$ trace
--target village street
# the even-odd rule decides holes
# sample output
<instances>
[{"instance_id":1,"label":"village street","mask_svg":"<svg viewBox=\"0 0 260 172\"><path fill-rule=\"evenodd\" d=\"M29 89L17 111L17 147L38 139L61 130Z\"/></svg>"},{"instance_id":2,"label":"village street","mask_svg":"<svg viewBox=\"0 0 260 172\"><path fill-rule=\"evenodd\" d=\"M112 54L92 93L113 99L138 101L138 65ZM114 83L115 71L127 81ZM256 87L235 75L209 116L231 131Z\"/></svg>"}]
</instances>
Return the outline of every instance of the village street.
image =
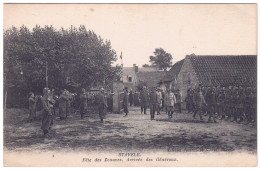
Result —
<instances>
[{"instance_id":1,"label":"village street","mask_svg":"<svg viewBox=\"0 0 260 172\"><path fill-rule=\"evenodd\" d=\"M4 149L12 151L45 151L49 150L58 151L81 151L85 152L100 151L104 152L115 151L163 151L167 152L192 151L243 151L256 152L257 133L256 126L235 123L224 121L218 121L218 123L207 123L207 116L202 123L197 119L193 119L191 114L184 113L178 114L174 114L173 119L170 121L164 111L161 115L155 115L155 120L151 121L149 111L147 115L141 114L139 108L135 107L130 107L130 112L128 117L123 117L123 114L108 114L103 123L100 123L99 118L97 114L92 114L82 120L79 114L75 113L66 120L61 121L57 118L51 131L51 139L44 138L41 129L41 120L31 123L26 122L27 110L15 109L7 109L5 113L4 122Z\"/></svg>"}]
</instances>

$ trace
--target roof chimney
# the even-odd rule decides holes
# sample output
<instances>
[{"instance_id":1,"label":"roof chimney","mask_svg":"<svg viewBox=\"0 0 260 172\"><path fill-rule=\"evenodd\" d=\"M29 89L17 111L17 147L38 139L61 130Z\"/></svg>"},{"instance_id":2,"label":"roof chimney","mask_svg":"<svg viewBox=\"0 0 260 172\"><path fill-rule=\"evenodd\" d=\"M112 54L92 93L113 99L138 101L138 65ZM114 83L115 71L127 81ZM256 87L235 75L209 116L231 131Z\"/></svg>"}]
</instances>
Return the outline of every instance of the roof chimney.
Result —
<instances>
[{"instance_id":1,"label":"roof chimney","mask_svg":"<svg viewBox=\"0 0 260 172\"><path fill-rule=\"evenodd\" d=\"M133 67L136 74L138 71L138 66L135 65L137 64L133 64Z\"/></svg>"}]
</instances>

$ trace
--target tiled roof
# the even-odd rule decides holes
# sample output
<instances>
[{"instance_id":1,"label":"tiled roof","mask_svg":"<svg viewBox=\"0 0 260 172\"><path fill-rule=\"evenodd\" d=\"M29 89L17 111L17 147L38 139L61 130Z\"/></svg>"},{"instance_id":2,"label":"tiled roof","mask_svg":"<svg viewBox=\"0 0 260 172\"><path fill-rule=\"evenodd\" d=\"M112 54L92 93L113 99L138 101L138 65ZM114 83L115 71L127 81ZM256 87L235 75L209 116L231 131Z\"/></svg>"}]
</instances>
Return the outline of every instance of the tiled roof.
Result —
<instances>
[{"instance_id":1,"label":"tiled roof","mask_svg":"<svg viewBox=\"0 0 260 172\"><path fill-rule=\"evenodd\" d=\"M162 82L172 81L175 80L179 73L183 64L184 60L183 58L183 60L176 62L167 73L164 78L161 79L161 83Z\"/></svg>"},{"instance_id":2,"label":"tiled roof","mask_svg":"<svg viewBox=\"0 0 260 172\"><path fill-rule=\"evenodd\" d=\"M189 55L185 57L190 59L192 65L198 78L200 83L204 85L215 85L213 86L222 85L226 86L229 85L250 85L255 84L256 80L257 68L257 55L246 55L228 56L230 55L224 56L218 56L196 55Z\"/></svg>"},{"instance_id":3,"label":"tiled roof","mask_svg":"<svg viewBox=\"0 0 260 172\"><path fill-rule=\"evenodd\" d=\"M130 75L134 76L135 75L135 71L133 67L124 67L123 66L122 71L123 76L127 76Z\"/></svg>"},{"instance_id":4,"label":"tiled roof","mask_svg":"<svg viewBox=\"0 0 260 172\"><path fill-rule=\"evenodd\" d=\"M153 87L158 85L157 84L166 74L166 72L164 71L153 71L151 72L138 72L137 74L137 78L139 81L143 81L147 82L147 86L149 87Z\"/></svg>"}]
</instances>

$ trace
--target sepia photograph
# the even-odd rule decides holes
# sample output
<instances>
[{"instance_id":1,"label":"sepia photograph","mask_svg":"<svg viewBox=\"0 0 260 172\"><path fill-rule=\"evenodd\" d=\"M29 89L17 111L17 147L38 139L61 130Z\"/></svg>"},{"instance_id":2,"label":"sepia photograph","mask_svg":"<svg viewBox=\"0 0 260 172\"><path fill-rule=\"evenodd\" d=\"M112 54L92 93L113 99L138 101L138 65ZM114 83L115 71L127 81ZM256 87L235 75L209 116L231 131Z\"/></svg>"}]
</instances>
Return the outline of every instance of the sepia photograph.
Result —
<instances>
[{"instance_id":1,"label":"sepia photograph","mask_svg":"<svg viewBox=\"0 0 260 172\"><path fill-rule=\"evenodd\" d=\"M257 4L108 4L26 4L4 3L3 9L3 166L8 167L253 167L257 166Z\"/></svg>"}]
</instances>

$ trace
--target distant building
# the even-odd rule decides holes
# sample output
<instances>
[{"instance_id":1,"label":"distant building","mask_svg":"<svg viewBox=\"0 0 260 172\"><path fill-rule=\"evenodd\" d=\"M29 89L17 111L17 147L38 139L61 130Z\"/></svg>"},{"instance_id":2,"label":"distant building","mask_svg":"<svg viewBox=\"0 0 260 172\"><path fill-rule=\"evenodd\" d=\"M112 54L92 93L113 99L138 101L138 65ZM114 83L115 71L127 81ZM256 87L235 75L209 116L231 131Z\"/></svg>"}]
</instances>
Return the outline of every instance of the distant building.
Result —
<instances>
[{"instance_id":1,"label":"distant building","mask_svg":"<svg viewBox=\"0 0 260 172\"><path fill-rule=\"evenodd\" d=\"M205 86L227 86L231 85L236 86L249 86L256 87L257 67L257 55L234 55L220 56L198 55L187 55L184 60L183 64L179 72L177 79L174 83L175 89L179 89L182 95L183 102L186 97L187 91L190 88L197 88L201 84ZM175 80L174 76L172 76L172 80Z\"/></svg>"},{"instance_id":2,"label":"distant building","mask_svg":"<svg viewBox=\"0 0 260 172\"><path fill-rule=\"evenodd\" d=\"M123 67L122 70L122 80L124 87L126 87L129 89L136 90L144 85L148 86L146 87L151 87L158 86L158 82L166 75L166 71L157 70L159 69L156 67L146 67L140 68L135 64L133 64L133 67Z\"/></svg>"},{"instance_id":3,"label":"distant building","mask_svg":"<svg viewBox=\"0 0 260 172\"><path fill-rule=\"evenodd\" d=\"M183 60L176 62L166 74L163 78L161 78L159 83L158 84L164 91L168 88L170 88L170 89L174 86L175 82L176 81L182 66L184 61L184 58Z\"/></svg>"},{"instance_id":4,"label":"distant building","mask_svg":"<svg viewBox=\"0 0 260 172\"><path fill-rule=\"evenodd\" d=\"M123 67L122 70L122 81L124 85L124 87L127 87L130 91L130 89L134 90L136 87L138 83L137 84L137 79L136 74L138 71L138 65L137 67L134 63L133 66L134 67Z\"/></svg>"},{"instance_id":5,"label":"distant building","mask_svg":"<svg viewBox=\"0 0 260 172\"><path fill-rule=\"evenodd\" d=\"M158 86L158 82L163 78L164 78L167 72L165 71L157 71L141 72L141 71L137 73L138 83L140 86L144 85L150 88L152 87L156 87Z\"/></svg>"}]
</instances>

